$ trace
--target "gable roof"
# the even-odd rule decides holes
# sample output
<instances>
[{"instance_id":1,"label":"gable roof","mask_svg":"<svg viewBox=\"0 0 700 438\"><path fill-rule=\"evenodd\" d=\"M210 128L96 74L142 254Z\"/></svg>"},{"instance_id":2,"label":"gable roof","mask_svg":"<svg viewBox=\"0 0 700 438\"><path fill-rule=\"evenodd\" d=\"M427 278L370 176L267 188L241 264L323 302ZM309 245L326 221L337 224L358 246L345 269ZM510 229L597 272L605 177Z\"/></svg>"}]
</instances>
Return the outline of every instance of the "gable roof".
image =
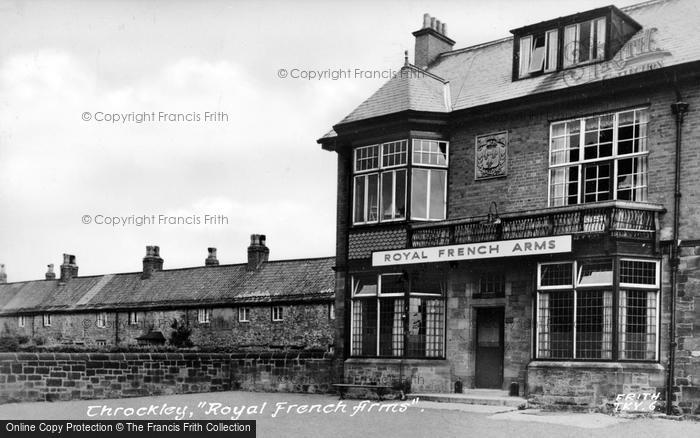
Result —
<instances>
[{"instance_id":1,"label":"gable roof","mask_svg":"<svg viewBox=\"0 0 700 438\"><path fill-rule=\"evenodd\" d=\"M339 123L340 125L411 109L423 111L440 111L436 104L446 93L450 98L449 103L442 112L456 111L596 82L620 76L633 75L652 69L664 68L700 60L700 3L692 0L652 0L620 9L643 26L618 52L612 60L518 80L512 80L513 46L513 36L506 38L441 54L426 70L431 78L439 78L447 84L447 92L438 89L431 81L421 82L419 75L408 76L400 86L394 77ZM418 97L413 98L409 92L417 87L421 92ZM326 134L319 142L330 139Z\"/></svg>"},{"instance_id":2,"label":"gable roof","mask_svg":"<svg viewBox=\"0 0 700 438\"><path fill-rule=\"evenodd\" d=\"M334 296L335 277L332 268L336 259L334 257L264 262L258 270L248 272L246 264L188 268L158 271L153 272L151 278L142 279L139 272L73 278L63 285L57 280L40 280L0 284L0 315L24 312L95 310L207 305L231 305L235 304L330 299Z\"/></svg>"}]
</instances>

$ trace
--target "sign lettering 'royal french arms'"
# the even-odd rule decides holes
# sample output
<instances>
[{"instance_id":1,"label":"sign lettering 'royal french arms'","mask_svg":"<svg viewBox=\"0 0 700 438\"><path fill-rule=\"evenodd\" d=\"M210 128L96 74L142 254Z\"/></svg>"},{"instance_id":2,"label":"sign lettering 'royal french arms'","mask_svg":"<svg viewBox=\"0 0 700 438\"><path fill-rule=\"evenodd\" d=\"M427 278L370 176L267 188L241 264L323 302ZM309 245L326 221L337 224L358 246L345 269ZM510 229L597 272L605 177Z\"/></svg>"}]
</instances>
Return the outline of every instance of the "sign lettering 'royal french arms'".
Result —
<instances>
[{"instance_id":1,"label":"sign lettering 'royal french arms'","mask_svg":"<svg viewBox=\"0 0 700 438\"><path fill-rule=\"evenodd\" d=\"M571 252L571 246L572 239L570 235L560 236L488 242L432 247L373 252L372 257L372 266L381 266L441 262L463 260L533 255Z\"/></svg>"}]
</instances>

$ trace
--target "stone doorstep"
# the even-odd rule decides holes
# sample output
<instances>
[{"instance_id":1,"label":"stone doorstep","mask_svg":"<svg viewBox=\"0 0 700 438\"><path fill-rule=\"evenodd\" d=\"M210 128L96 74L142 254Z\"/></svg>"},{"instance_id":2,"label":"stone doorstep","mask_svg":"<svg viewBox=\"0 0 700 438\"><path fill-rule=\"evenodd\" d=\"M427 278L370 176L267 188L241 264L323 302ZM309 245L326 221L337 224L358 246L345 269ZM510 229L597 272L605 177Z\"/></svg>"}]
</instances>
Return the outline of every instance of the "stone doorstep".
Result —
<instances>
[{"instance_id":1,"label":"stone doorstep","mask_svg":"<svg viewBox=\"0 0 700 438\"><path fill-rule=\"evenodd\" d=\"M507 391L484 389L470 389L461 394L455 393L411 393L406 395L408 399L418 398L421 401L428 401L448 403L456 403L478 405L518 407L526 403L526 399L519 397L509 396Z\"/></svg>"}]
</instances>

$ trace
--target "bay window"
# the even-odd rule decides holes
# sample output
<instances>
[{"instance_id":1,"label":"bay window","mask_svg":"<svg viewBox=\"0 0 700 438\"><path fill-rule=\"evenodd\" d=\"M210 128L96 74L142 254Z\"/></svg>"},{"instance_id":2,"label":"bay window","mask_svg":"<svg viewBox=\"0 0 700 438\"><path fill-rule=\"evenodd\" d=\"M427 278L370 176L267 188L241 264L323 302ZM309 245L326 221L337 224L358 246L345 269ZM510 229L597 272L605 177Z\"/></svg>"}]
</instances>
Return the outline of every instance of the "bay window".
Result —
<instances>
[{"instance_id":1,"label":"bay window","mask_svg":"<svg viewBox=\"0 0 700 438\"><path fill-rule=\"evenodd\" d=\"M447 182L448 148L447 142L427 140L413 140L411 195L411 219L418 220L444 220L446 215L446 188Z\"/></svg>"},{"instance_id":2,"label":"bay window","mask_svg":"<svg viewBox=\"0 0 700 438\"><path fill-rule=\"evenodd\" d=\"M379 145L373 145L356 148L354 152L354 204L353 223L357 224L374 223L380 221L388 221L405 219L406 207L406 172L408 148L408 142L403 140Z\"/></svg>"},{"instance_id":3,"label":"bay window","mask_svg":"<svg viewBox=\"0 0 700 438\"><path fill-rule=\"evenodd\" d=\"M549 200L550 206L560 206L611 200L615 199L644 202L647 200L647 159L648 155L647 142L648 109L636 109L626 111L552 123L550 130L550 157Z\"/></svg>"},{"instance_id":4,"label":"bay window","mask_svg":"<svg viewBox=\"0 0 700 438\"><path fill-rule=\"evenodd\" d=\"M411 219L420 220L441 220L445 218L447 171L447 142L427 140L413 140L410 152L408 140L400 140L376 145L372 145L355 148L353 162L353 225L403 220L407 219L407 208L409 184L411 189L410 197L412 212ZM409 152L412 158L409 163Z\"/></svg>"},{"instance_id":5,"label":"bay window","mask_svg":"<svg viewBox=\"0 0 700 438\"><path fill-rule=\"evenodd\" d=\"M538 266L537 321L537 338L536 357L542 359L623 360L655 360L657 356L658 271L659 265L657 261L624 259L617 260L608 258L567 262L543 263ZM619 286L615 286L615 277L619 279Z\"/></svg>"},{"instance_id":6,"label":"bay window","mask_svg":"<svg viewBox=\"0 0 700 438\"><path fill-rule=\"evenodd\" d=\"M352 276L351 355L356 356L408 357L424 358L444 356L444 287L438 277L415 278L408 282L401 273L359 273Z\"/></svg>"}]
</instances>

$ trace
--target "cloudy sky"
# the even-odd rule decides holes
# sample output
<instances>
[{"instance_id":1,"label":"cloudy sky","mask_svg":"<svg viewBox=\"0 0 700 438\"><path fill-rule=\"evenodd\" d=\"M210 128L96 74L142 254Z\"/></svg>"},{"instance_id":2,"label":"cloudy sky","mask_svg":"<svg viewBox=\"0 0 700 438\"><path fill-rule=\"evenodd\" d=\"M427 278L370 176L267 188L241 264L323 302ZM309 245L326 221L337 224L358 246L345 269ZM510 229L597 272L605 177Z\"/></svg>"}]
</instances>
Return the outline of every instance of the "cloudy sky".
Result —
<instances>
[{"instance_id":1,"label":"cloudy sky","mask_svg":"<svg viewBox=\"0 0 700 438\"><path fill-rule=\"evenodd\" d=\"M315 140L386 81L381 78L302 79L278 76L280 69L297 72L353 69L387 71L402 66L404 49L413 52L413 35L426 11L448 24L448 33L459 48L508 36L509 29L609 4L611 0L539 1L296 1L0 1L0 263L5 263L9 282L43 278L47 263L61 264L61 253L76 254L81 275L138 271L147 245L160 245L166 268L203 265L207 246L217 246L221 263L244 262L250 233L266 233L272 259L333 256L335 224L335 155L321 150ZM150 217L154 215L204 219L205 215L225 215L228 224L114 226L94 223L105 217ZM108 122L103 114L141 114L154 112L200 116L200 121ZM204 112L223 112L229 121L203 121ZM626 6L636 1L622 0L615 5ZM83 224L85 214L92 222Z\"/></svg>"}]
</instances>

